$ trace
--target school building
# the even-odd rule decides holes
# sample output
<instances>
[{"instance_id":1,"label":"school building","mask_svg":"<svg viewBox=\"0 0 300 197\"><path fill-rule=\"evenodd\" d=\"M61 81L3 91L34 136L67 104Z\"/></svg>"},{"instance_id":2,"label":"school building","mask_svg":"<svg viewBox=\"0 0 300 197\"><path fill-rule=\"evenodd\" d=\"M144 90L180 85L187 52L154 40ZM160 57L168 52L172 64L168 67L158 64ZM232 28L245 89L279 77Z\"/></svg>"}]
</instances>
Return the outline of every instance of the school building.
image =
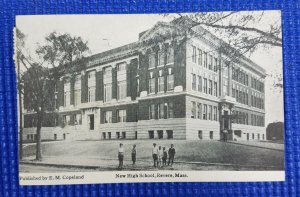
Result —
<instances>
[{"instance_id":1,"label":"school building","mask_svg":"<svg viewBox=\"0 0 300 197\"><path fill-rule=\"evenodd\" d=\"M176 19L168 23L160 21L150 29L140 33L138 41L91 56L81 65L74 63L79 69L72 73L67 73L61 77L53 91L55 110L46 113L43 124L42 133L42 139L99 139L103 140L124 139L175 139L198 140L222 140L225 129L228 140L266 140L265 117L265 111L264 107L265 99L264 82L266 73L264 69L249 59L241 55L234 59L231 54L233 49L226 45L227 44L200 26L191 27L193 23L186 19ZM24 99L24 139L35 140L35 114L29 109ZM189 26L188 31L184 27Z\"/></svg>"}]
</instances>

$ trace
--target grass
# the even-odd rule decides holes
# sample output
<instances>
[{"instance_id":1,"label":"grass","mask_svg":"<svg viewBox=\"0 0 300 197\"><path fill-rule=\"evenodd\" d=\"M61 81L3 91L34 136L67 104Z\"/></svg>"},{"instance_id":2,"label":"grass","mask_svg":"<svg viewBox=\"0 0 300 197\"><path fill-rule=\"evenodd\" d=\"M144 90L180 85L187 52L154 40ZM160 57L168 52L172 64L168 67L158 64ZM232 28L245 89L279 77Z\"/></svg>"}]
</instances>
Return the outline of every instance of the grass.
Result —
<instances>
[{"instance_id":1,"label":"grass","mask_svg":"<svg viewBox=\"0 0 300 197\"><path fill-rule=\"evenodd\" d=\"M137 140L139 141L75 141L71 142L69 141L49 143L42 144L42 152L44 156L54 157L59 156L87 158L91 157L108 158L117 159L118 146L120 142L124 143L125 151L125 159L130 160L131 156L131 149L133 144L136 144L137 152L137 160L152 160L152 145L154 142L159 146L164 146L168 149L172 143L176 150L175 160L186 162L203 162L228 164L249 166L275 166L276 169L280 170L284 170L284 156L282 151L271 150L255 147L246 146L216 141L196 141L174 140ZM35 145L25 147L24 150L25 156L35 155Z\"/></svg>"}]
</instances>

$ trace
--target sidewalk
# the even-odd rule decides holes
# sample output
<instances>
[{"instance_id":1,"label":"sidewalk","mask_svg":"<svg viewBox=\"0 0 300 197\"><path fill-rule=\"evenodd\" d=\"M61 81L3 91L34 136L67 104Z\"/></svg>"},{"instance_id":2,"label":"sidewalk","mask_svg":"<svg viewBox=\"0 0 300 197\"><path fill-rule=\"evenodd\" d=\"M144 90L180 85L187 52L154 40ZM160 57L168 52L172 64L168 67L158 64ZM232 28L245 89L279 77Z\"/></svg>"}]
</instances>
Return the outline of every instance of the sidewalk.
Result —
<instances>
[{"instance_id":1,"label":"sidewalk","mask_svg":"<svg viewBox=\"0 0 300 197\"><path fill-rule=\"evenodd\" d=\"M63 168L72 168L91 169L101 171L107 171L118 170L118 160L113 158L87 157L63 157L43 157L43 161L36 161L34 157L28 157L21 161L20 160L20 164L32 165L39 166L47 166ZM216 163L200 162L196 162L174 161L174 166L166 166L163 168L157 168L153 167L153 160L138 160L135 166L132 165L132 161L128 159L124 159L124 170L186 170L236 170L245 169L243 170L252 169L273 169L277 167L271 166L265 166L245 165L241 165L225 163Z\"/></svg>"}]
</instances>

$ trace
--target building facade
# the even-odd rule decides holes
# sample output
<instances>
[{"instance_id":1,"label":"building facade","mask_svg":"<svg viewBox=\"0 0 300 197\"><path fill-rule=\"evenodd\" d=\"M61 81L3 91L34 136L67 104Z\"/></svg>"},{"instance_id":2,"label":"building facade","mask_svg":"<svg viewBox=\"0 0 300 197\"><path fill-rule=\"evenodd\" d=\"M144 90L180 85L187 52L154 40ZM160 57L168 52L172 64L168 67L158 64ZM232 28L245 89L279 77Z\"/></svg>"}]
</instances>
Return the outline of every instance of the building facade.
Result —
<instances>
[{"instance_id":1,"label":"building facade","mask_svg":"<svg viewBox=\"0 0 300 197\"><path fill-rule=\"evenodd\" d=\"M73 73L69 73L61 77L54 90L56 111L48 114L47 122L43 127L42 138L67 139L100 139L104 140L117 139L177 139L200 140L221 140L226 132L228 140L265 140L265 138L264 81L266 75L264 69L243 56L233 60L226 48L223 41L217 38L199 26L192 27L188 32L179 27L176 20L169 23L158 22L153 28L139 34L139 41L88 57L83 70ZM24 118L25 138L31 139L30 130L33 134L34 120L34 115L25 110Z\"/></svg>"}]
</instances>

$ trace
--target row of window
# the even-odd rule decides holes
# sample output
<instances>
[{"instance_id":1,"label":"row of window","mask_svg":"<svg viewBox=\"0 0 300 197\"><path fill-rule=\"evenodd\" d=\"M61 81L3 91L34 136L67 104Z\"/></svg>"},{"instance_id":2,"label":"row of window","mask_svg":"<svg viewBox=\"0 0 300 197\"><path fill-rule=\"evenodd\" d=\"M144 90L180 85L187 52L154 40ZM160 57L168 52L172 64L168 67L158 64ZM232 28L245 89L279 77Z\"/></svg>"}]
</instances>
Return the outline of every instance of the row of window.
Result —
<instances>
[{"instance_id":1,"label":"row of window","mask_svg":"<svg viewBox=\"0 0 300 197\"><path fill-rule=\"evenodd\" d=\"M240 111L235 110L234 113L234 114L237 116L233 118L232 122L238 124L242 124L247 125L249 124L248 119L248 113Z\"/></svg>"},{"instance_id":2,"label":"row of window","mask_svg":"<svg viewBox=\"0 0 300 197\"><path fill-rule=\"evenodd\" d=\"M264 116L260 115L251 114L251 125L255 126L259 126L264 127L265 123L265 121Z\"/></svg>"},{"instance_id":3,"label":"row of window","mask_svg":"<svg viewBox=\"0 0 300 197\"><path fill-rule=\"evenodd\" d=\"M63 122L65 126L68 125L81 125L82 123L82 115L80 114L74 114L72 115L63 115Z\"/></svg>"},{"instance_id":4,"label":"row of window","mask_svg":"<svg viewBox=\"0 0 300 197\"><path fill-rule=\"evenodd\" d=\"M264 99L262 98L260 98L254 95L251 95L251 106L254 107L261 109L264 109Z\"/></svg>"},{"instance_id":5,"label":"row of window","mask_svg":"<svg viewBox=\"0 0 300 197\"><path fill-rule=\"evenodd\" d=\"M152 119L161 119L174 118L174 115L173 102L165 102L167 103L151 104L149 107L149 120Z\"/></svg>"},{"instance_id":6,"label":"row of window","mask_svg":"<svg viewBox=\"0 0 300 197\"><path fill-rule=\"evenodd\" d=\"M247 112L244 112L236 110L235 109L234 114L237 115L233 118L232 122L238 124L240 124L249 125L249 116ZM251 114L250 119L250 125L254 126L259 126L263 127L265 123L264 122L264 116L260 115Z\"/></svg>"},{"instance_id":7,"label":"row of window","mask_svg":"<svg viewBox=\"0 0 300 197\"><path fill-rule=\"evenodd\" d=\"M115 135L115 139L126 139L126 132L116 132ZM102 135L102 139L112 139L112 132L103 132Z\"/></svg>"},{"instance_id":8,"label":"row of window","mask_svg":"<svg viewBox=\"0 0 300 197\"><path fill-rule=\"evenodd\" d=\"M240 103L248 105L249 103L248 93L241 90L235 89L233 86L232 89L232 97L236 98L236 101Z\"/></svg>"},{"instance_id":9,"label":"row of window","mask_svg":"<svg viewBox=\"0 0 300 197\"><path fill-rule=\"evenodd\" d=\"M126 122L127 113L126 110L117 110L117 122ZM104 119L104 123L112 123L112 111L104 111L103 113Z\"/></svg>"},{"instance_id":10,"label":"row of window","mask_svg":"<svg viewBox=\"0 0 300 197\"><path fill-rule=\"evenodd\" d=\"M214 57L213 56L213 55L208 53L208 52L203 51L195 46L192 46L192 62L194 63L198 63L198 65L202 66L209 69L210 70L214 70L212 71L217 72L218 68L218 58Z\"/></svg>"},{"instance_id":11,"label":"row of window","mask_svg":"<svg viewBox=\"0 0 300 197\"><path fill-rule=\"evenodd\" d=\"M165 138L164 132L163 130L157 130L156 133L157 133L157 137L158 139L162 139L166 138L169 139L173 139L173 130L166 130L166 136ZM157 138L155 137L155 132L154 130L150 130L148 131L149 139L153 139Z\"/></svg>"},{"instance_id":12,"label":"row of window","mask_svg":"<svg viewBox=\"0 0 300 197\"><path fill-rule=\"evenodd\" d=\"M174 61L174 49L172 47L168 47L165 52L165 50L163 49L157 52L157 55L154 53L149 54L149 59L148 63L149 65L149 69L151 68L155 68L157 63L158 66L161 66L165 64L165 54L166 56L166 64L173 63Z\"/></svg>"},{"instance_id":13,"label":"row of window","mask_svg":"<svg viewBox=\"0 0 300 197\"><path fill-rule=\"evenodd\" d=\"M249 75L245 73L245 72L238 68L232 67L232 80L236 81L243 84L247 86L249 85L248 78L249 80L248 76Z\"/></svg>"},{"instance_id":14,"label":"row of window","mask_svg":"<svg viewBox=\"0 0 300 197\"><path fill-rule=\"evenodd\" d=\"M251 134L247 133L247 140L250 140L250 135ZM253 132L252 134L252 140L256 139L255 138L255 134ZM257 140L260 140L260 135L258 132L257 136ZM262 134L262 140L265 140L265 136L266 135Z\"/></svg>"},{"instance_id":15,"label":"row of window","mask_svg":"<svg viewBox=\"0 0 300 197\"><path fill-rule=\"evenodd\" d=\"M201 76L194 74L192 74L192 90L193 90L206 93L217 97L218 95L218 83L209 79L208 81L208 79L204 77L202 78Z\"/></svg>"},{"instance_id":16,"label":"row of window","mask_svg":"<svg viewBox=\"0 0 300 197\"><path fill-rule=\"evenodd\" d=\"M252 77L251 78L251 88L253 88L261 92L264 92L264 83Z\"/></svg>"},{"instance_id":17,"label":"row of window","mask_svg":"<svg viewBox=\"0 0 300 197\"><path fill-rule=\"evenodd\" d=\"M203 131L202 130L198 130L198 137L199 139L203 139ZM209 131L209 139L213 139L214 137L214 132L213 131Z\"/></svg>"},{"instance_id":18,"label":"row of window","mask_svg":"<svg viewBox=\"0 0 300 197\"><path fill-rule=\"evenodd\" d=\"M164 92L165 81L165 77L164 76L160 76L156 78L157 77L152 76L149 80L149 94L154 93L156 92L156 81L157 79L158 87L157 93L158 92ZM167 76L167 82L166 80L167 86L167 91L173 90L174 88L174 74L170 74L168 75Z\"/></svg>"},{"instance_id":19,"label":"row of window","mask_svg":"<svg viewBox=\"0 0 300 197\"><path fill-rule=\"evenodd\" d=\"M208 104L197 103L193 101L192 100L191 117L191 118L198 119L209 120L218 121L218 110L217 106L207 105Z\"/></svg>"}]
</instances>

